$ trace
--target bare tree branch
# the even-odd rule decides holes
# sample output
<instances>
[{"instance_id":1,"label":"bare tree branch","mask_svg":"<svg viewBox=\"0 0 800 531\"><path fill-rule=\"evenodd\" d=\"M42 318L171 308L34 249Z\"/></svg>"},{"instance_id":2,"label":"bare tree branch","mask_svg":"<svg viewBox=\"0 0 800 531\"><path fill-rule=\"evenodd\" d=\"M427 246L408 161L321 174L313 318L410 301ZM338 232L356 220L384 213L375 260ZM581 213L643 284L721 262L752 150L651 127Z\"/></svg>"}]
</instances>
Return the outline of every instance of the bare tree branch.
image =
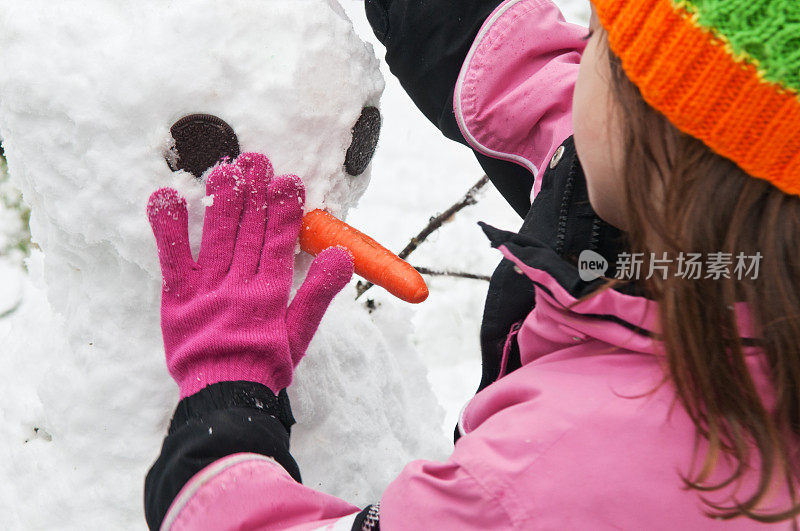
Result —
<instances>
[{"instance_id":1,"label":"bare tree branch","mask_svg":"<svg viewBox=\"0 0 800 531\"><path fill-rule=\"evenodd\" d=\"M444 223L448 221L457 213L464 208L477 203L477 194L489 181L488 176L484 175L477 183L473 185L461 199L446 210L438 215L430 218L428 224L420 233L416 235L398 255L402 259L406 259L423 242L434 232L440 228Z\"/></svg>"},{"instance_id":2,"label":"bare tree branch","mask_svg":"<svg viewBox=\"0 0 800 531\"><path fill-rule=\"evenodd\" d=\"M434 269L425 267L415 267L416 270L423 275L452 277L486 281L490 281L491 277L486 275L482 275L464 272L445 270Z\"/></svg>"},{"instance_id":3,"label":"bare tree branch","mask_svg":"<svg viewBox=\"0 0 800 531\"><path fill-rule=\"evenodd\" d=\"M405 259L412 253L433 233L440 228L458 212L468 206L476 204L478 192L489 182L488 175L483 175L467 192L460 200L441 213L436 216L431 217L428 224L414 237L410 241L402 251L398 255L401 259ZM356 286L357 291L356 300L374 285L370 282L365 282L359 281ZM472 274L465 274L461 275L446 275L449 276L462 276L465 278L470 278L477 277L477 275L469 276L464 276ZM438 274L436 273L426 273L429 274Z\"/></svg>"}]
</instances>

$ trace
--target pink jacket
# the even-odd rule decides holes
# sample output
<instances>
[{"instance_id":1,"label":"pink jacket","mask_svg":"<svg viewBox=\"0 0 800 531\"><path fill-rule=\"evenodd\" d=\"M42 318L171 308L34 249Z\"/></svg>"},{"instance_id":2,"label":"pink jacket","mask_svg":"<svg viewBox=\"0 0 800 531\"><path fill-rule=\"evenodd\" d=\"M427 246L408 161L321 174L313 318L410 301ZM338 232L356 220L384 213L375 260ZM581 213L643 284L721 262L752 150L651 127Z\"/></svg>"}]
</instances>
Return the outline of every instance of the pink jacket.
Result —
<instances>
[{"instance_id":1,"label":"pink jacket","mask_svg":"<svg viewBox=\"0 0 800 531\"><path fill-rule=\"evenodd\" d=\"M749 529L758 526L752 520L718 521L706 517L698 492L684 490L680 474L690 473L696 432L669 382L658 387L664 376L664 357L647 332L658 332L657 308L646 299L609 290L580 303L549 272L536 268L515 254L520 246L510 241L498 247L536 286L536 307L523 322L517 337L522 366L480 392L465 407L458 426L462 434L447 462L411 462L386 490L380 502L380 526L387 529ZM515 162L542 176L559 145L571 135L571 100L586 29L567 23L550 0L506 0L485 22L462 68L455 93L454 108L461 131L472 147L483 154ZM203 529L350 529L361 509L296 482L273 459L255 454L234 454L207 467L188 482L173 503L161 528L174 530ZM760 365L760 354L752 349L747 359L764 396L769 396L769 384ZM776 493L775 502L784 505L787 493ZM750 477L741 492L745 495L753 485ZM541 179L537 178L533 193L541 191ZM720 502L719 492L709 497Z\"/></svg>"}]
</instances>

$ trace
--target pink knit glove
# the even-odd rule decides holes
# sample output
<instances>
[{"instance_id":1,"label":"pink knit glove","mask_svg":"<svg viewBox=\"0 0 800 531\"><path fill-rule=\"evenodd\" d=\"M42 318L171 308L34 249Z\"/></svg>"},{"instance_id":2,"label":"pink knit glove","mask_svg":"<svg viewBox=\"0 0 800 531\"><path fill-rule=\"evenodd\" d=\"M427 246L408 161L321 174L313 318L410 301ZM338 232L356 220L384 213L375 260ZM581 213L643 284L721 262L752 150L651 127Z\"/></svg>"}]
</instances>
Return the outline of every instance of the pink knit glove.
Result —
<instances>
[{"instance_id":1,"label":"pink knit glove","mask_svg":"<svg viewBox=\"0 0 800 531\"><path fill-rule=\"evenodd\" d=\"M163 278L161 310L161 321L168 369L180 388L181 398L192 395L208 385L223 381L250 381L264 384L276 394L291 383L294 369L302 358L332 298L347 284L353 273L352 256L342 248L329 248L319 254L312 264L305 280L289 305L295 250L301 225L305 195L302 181L296 176L275 176L269 160L263 155L247 153L239 156L234 163L218 165L207 179L207 195L213 196L213 204L206 209L201 246L197 263L193 260L189 243L186 201L172 188L161 188L151 195L147 210L157 244Z\"/></svg>"}]
</instances>

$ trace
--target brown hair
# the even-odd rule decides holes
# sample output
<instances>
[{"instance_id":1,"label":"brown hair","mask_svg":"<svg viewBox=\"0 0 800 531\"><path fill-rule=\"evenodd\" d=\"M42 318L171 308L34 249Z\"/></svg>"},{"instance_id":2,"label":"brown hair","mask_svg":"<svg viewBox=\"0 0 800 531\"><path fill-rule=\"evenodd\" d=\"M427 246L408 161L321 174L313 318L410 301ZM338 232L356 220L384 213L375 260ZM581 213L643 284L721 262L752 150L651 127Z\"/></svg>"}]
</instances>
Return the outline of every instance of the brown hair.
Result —
<instances>
[{"instance_id":1,"label":"brown hair","mask_svg":"<svg viewBox=\"0 0 800 531\"><path fill-rule=\"evenodd\" d=\"M800 429L800 197L788 196L767 182L753 178L730 161L714 153L700 141L679 131L661 114L646 103L637 87L627 77L618 58L608 47L612 90L623 118L626 228L632 252L676 257L681 253L731 253L734 260L739 253L762 256L757 277L709 279L681 279L672 270L665 280L655 275L642 286L647 296L659 302L663 341L668 366L667 377L677 389L677 397L697 428L695 456L687 473L681 475L686 487L702 492L709 516L726 519L744 516L763 523L794 519L800 512L795 490L798 484L798 437ZM746 357L747 341L742 339L735 314L735 304L747 303L758 345L764 357ZM753 462L759 462L757 489L721 503L709 501L707 494L735 485L752 472ZM748 366L761 362L775 393L774 402L764 403ZM791 494L792 506L763 508L776 488L784 488ZM712 478L720 462L733 459L734 472L721 482ZM698 449L703 439L709 443L702 461L698 462Z\"/></svg>"}]
</instances>

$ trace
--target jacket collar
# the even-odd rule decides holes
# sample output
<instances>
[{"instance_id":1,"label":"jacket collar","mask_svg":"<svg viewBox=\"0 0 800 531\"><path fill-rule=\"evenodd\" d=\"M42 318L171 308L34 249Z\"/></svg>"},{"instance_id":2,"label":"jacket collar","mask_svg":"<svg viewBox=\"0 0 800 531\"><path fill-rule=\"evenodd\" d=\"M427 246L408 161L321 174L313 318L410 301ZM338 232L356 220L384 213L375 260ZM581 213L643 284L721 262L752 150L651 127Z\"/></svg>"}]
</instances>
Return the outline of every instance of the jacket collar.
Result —
<instances>
[{"instance_id":1,"label":"jacket collar","mask_svg":"<svg viewBox=\"0 0 800 531\"><path fill-rule=\"evenodd\" d=\"M609 330L622 328L631 333L614 335L624 338L624 347L632 350L650 353L663 353L660 343L661 328L659 318L658 303L632 291L627 293L614 288L600 289L608 282L602 278L587 282L581 279L577 267L561 257L550 247L533 236L521 233L516 234L481 223L482 228L493 246L501 251L506 258L514 263L534 284L537 290L537 307L541 307L540 300L545 298L549 306L555 309L549 316L591 336L598 337L598 330L604 328L599 335L607 340ZM745 303L737 303L735 309L740 332L747 347L755 347L751 315ZM746 354L758 353L757 348L746 348Z\"/></svg>"}]
</instances>

